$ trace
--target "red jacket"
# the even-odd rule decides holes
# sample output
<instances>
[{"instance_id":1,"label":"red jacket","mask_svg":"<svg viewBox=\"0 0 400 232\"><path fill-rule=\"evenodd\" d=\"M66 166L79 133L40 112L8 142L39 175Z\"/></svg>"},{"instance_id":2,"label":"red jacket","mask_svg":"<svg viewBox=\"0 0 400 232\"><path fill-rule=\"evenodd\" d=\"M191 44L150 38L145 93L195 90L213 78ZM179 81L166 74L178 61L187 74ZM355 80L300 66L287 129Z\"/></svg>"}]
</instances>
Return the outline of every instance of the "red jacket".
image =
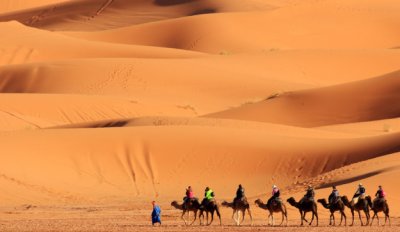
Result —
<instances>
[{"instance_id":1,"label":"red jacket","mask_svg":"<svg viewBox=\"0 0 400 232\"><path fill-rule=\"evenodd\" d=\"M194 198L194 194L193 191L187 190L186 193L186 197L190 199Z\"/></svg>"}]
</instances>

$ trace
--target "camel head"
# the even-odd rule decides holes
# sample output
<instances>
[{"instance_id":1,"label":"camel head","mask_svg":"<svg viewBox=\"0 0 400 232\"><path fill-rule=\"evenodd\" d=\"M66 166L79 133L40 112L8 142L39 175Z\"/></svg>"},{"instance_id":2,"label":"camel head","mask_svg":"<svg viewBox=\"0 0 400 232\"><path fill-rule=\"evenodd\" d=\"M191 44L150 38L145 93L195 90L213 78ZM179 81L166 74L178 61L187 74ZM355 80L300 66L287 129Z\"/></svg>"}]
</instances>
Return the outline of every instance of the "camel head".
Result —
<instances>
[{"instance_id":1,"label":"camel head","mask_svg":"<svg viewBox=\"0 0 400 232\"><path fill-rule=\"evenodd\" d=\"M319 199L316 201L324 205L327 205L327 203L326 199Z\"/></svg>"},{"instance_id":2,"label":"camel head","mask_svg":"<svg viewBox=\"0 0 400 232\"><path fill-rule=\"evenodd\" d=\"M261 199L257 199L256 201L255 199L255 204L258 205L264 205L263 201Z\"/></svg>"},{"instance_id":3,"label":"camel head","mask_svg":"<svg viewBox=\"0 0 400 232\"><path fill-rule=\"evenodd\" d=\"M321 203L324 208L328 208L329 206L326 200L327 199L318 199L317 202Z\"/></svg>"},{"instance_id":4,"label":"camel head","mask_svg":"<svg viewBox=\"0 0 400 232\"><path fill-rule=\"evenodd\" d=\"M265 205L261 199L257 199L255 202L256 205L261 208L264 209L268 210L268 206L269 207L266 203Z\"/></svg>"},{"instance_id":5,"label":"camel head","mask_svg":"<svg viewBox=\"0 0 400 232\"><path fill-rule=\"evenodd\" d=\"M347 196L346 197L345 195L341 197L341 199L344 204L345 205L349 207L350 203L350 202Z\"/></svg>"},{"instance_id":6,"label":"camel head","mask_svg":"<svg viewBox=\"0 0 400 232\"><path fill-rule=\"evenodd\" d=\"M233 207L233 203L230 203L226 201L224 201L220 204L225 207Z\"/></svg>"},{"instance_id":7,"label":"camel head","mask_svg":"<svg viewBox=\"0 0 400 232\"><path fill-rule=\"evenodd\" d=\"M173 201L172 203L171 201L171 206L176 207L174 208L179 208L180 205L179 204L177 201Z\"/></svg>"},{"instance_id":8,"label":"camel head","mask_svg":"<svg viewBox=\"0 0 400 232\"><path fill-rule=\"evenodd\" d=\"M295 198L291 197L288 199L287 198L287 202L291 205L295 207L297 206L297 202L296 202Z\"/></svg>"}]
</instances>

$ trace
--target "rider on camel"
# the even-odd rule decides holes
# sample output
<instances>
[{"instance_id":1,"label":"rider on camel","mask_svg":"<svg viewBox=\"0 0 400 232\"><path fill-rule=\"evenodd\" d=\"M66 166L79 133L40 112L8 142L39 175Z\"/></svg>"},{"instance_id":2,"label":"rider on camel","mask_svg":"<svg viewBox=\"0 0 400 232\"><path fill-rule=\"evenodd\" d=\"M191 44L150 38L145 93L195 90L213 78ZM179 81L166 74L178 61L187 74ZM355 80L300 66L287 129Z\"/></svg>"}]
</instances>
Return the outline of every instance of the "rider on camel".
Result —
<instances>
[{"instance_id":1,"label":"rider on camel","mask_svg":"<svg viewBox=\"0 0 400 232\"><path fill-rule=\"evenodd\" d=\"M280 202L280 192L279 188L275 185L273 185L272 188L272 192L271 196L272 195L267 202L267 206L268 205L272 203L276 203Z\"/></svg>"}]
</instances>

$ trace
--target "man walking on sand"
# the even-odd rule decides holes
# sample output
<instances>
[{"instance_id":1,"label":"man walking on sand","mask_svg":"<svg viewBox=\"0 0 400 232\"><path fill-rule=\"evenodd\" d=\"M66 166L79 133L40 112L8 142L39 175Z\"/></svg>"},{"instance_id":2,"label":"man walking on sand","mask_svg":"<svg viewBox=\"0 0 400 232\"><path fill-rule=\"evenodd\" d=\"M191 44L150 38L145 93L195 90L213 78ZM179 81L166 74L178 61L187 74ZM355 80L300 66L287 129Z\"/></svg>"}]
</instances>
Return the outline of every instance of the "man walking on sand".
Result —
<instances>
[{"instance_id":1,"label":"man walking on sand","mask_svg":"<svg viewBox=\"0 0 400 232\"><path fill-rule=\"evenodd\" d=\"M153 210L151 215L152 219L152 223L153 227L156 223L159 223L161 226L161 210L159 206L158 205L157 206L155 201L152 201Z\"/></svg>"}]
</instances>

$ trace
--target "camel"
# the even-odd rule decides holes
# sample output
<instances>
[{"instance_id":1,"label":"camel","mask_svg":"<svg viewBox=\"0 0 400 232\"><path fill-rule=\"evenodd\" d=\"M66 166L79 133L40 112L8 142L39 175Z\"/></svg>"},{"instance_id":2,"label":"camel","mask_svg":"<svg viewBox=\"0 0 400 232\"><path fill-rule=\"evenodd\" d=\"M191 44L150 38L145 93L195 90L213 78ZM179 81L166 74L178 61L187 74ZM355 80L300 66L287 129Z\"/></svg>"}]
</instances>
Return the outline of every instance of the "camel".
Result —
<instances>
[{"instance_id":1,"label":"camel","mask_svg":"<svg viewBox=\"0 0 400 232\"><path fill-rule=\"evenodd\" d=\"M194 212L194 220L188 225L192 225L196 220L197 216L197 212L199 211L200 207L200 203L196 200L191 203L191 204L188 202L185 208L184 205L185 204L180 204L176 201L171 202L171 206L179 210L181 210L183 211L181 216L186 226L187 224L187 223L190 219L190 213L191 211ZM188 216L187 217L188 221L186 221L184 217L184 216L187 212Z\"/></svg>"},{"instance_id":2,"label":"camel","mask_svg":"<svg viewBox=\"0 0 400 232\"><path fill-rule=\"evenodd\" d=\"M286 227L288 222L287 216L287 212L286 207L283 202L281 202L278 204L264 204L261 199L257 199L255 202L255 204L259 206L261 208L269 211L268 220L268 225L270 225L270 218L272 218L272 222L271 225L274 226L274 218L273 214L274 212L276 213L281 212L282 214L282 220L279 226L281 226L286 218Z\"/></svg>"},{"instance_id":3,"label":"camel","mask_svg":"<svg viewBox=\"0 0 400 232\"><path fill-rule=\"evenodd\" d=\"M342 199L343 203L351 210L352 218L352 222L350 226L353 226L354 224L354 211L357 211L359 216L360 221L362 226L364 225L362 219L360 211L364 211L367 221L366 225L368 225L369 224L370 216L369 212L368 199L370 200L370 196L366 196L365 199L359 199L357 203L358 204L354 204L352 200L351 203L346 196L343 196Z\"/></svg>"},{"instance_id":4,"label":"camel","mask_svg":"<svg viewBox=\"0 0 400 232\"><path fill-rule=\"evenodd\" d=\"M389 221L389 225L390 227L391 223L389 215L389 206L386 200L385 199L381 200L382 199L375 200L372 204L371 198L368 198L367 200L369 206L374 213L374 214L371 221L371 227L374 219L376 216L378 223L379 226L380 224L378 213L382 211L385 215L385 226L388 220Z\"/></svg>"},{"instance_id":5,"label":"camel","mask_svg":"<svg viewBox=\"0 0 400 232\"><path fill-rule=\"evenodd\" d=\"M330 221L329 225L331 225L335 226L335 217L334 213L337 211L339 211L341 215L341 218L339 226L342 224L343 219L344 217L345 223L345 227L347 223L347 218L344 212L345 208L343 201L341 196L340 199L336 202L332 204L328 204L326 200L327 199L320 199L316 201L320 203L321 203L323 207L330 210Z\"/></svg>"},{"instance_id":6,"label":"camel","mask_svg":"<svg viewBox=\"0 0 400 232\"><path fill-rule=\"evenodd\" d=\"M208 202L203 201L200 207L199 220L200 218L200 225L202 225L202 217L204 220L204 214L202 213L206 212L206 223L207 225L211 225L213 221L214 217L214 212L216 212L220 222L220 225L222 225L221 217L218 204L216 201L212 201ZM208 214L211 213L211 220L212 221L208 222Z\"/></svg>"},{"instance_id":7,"label":"camel","mask_svg":"<svg viewBox=\"0 0 400 232\"><path fill-rule=\"evenodd\" d=\"M287 198L287 202L294 207L298 208L301 216L301 226L303 226L303 221L304 221L308 222L305 217L307 212L312 212L312 218L310 223L308 224L311 225L314 220L314 217L316 217L316 226L318 226L318 221L317 204L313 201L303 201L302 203L298 202L292 197L288 199Z\"/></svg>"},{"instance_id":8,"label":"camel","mask_svg":"<svg viewBox=\"0 0 400 232\"><path fill-rule=\"evenodd\" d=\"M231 208L233 209L233 213L232 217L236 224L236 225L240 226L240 224L242 224L244 220L246 210L247 210L251 221L251 226L252 224L252 217L250 209L250 205L248 204L247 200L243 200L245 201L239 201L235 203L236 202L228 202L224 201L222 202L222 206ZM242 220L240 220L240 213L242 213ZM236 219L235 217L236 214Z\"/></svg>"}]
</instances>

